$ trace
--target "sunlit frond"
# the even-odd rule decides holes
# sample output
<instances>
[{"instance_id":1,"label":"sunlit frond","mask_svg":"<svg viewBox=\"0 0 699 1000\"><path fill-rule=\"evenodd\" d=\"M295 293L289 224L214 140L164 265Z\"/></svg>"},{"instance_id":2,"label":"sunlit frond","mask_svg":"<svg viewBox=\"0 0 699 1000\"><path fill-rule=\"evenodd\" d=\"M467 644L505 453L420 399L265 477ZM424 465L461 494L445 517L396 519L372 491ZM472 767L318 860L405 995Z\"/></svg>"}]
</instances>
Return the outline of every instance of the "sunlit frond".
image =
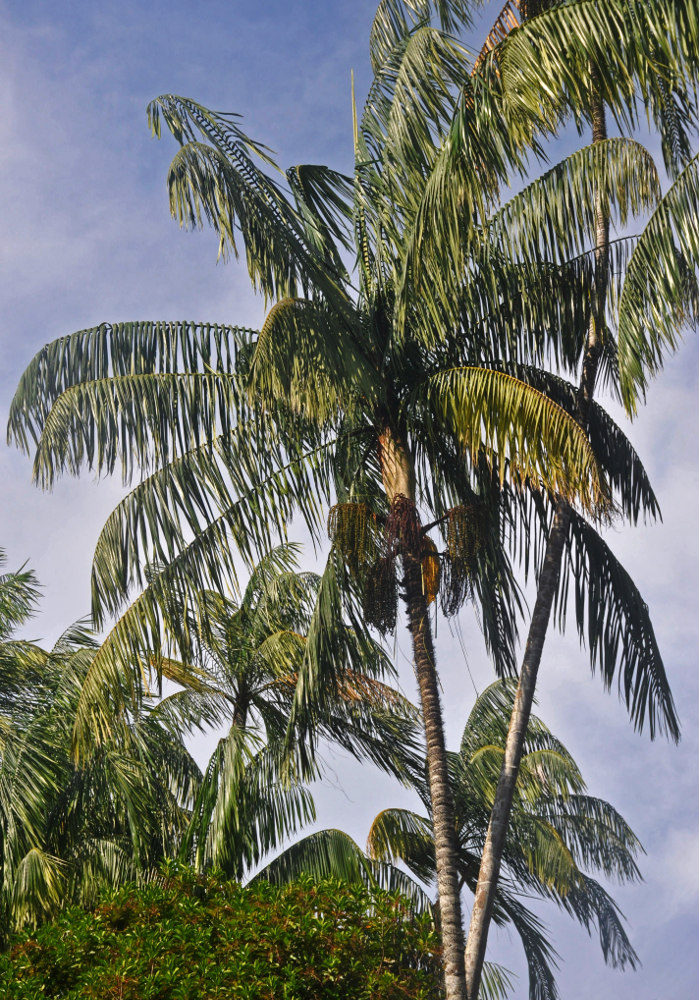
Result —
<instances>
[{"instance_id":1,"label":"sunlit frond","mask_svg":"<svg viewBox=\"0 0 699 1000\"><path fill-rule=\"evenodd\" d=\"M594 243L596 198L607 206L610 216L625 227L629 220L654 208L660 196L660 183L652 157L643 146L631 139L611 138L577 150L514 197L488 220L487 231L499 251L527 262L543 261L561 264L584 252Z\"/></svg>"},{"instance_id":2,"label":"sunlit frond","mask_svg":"<svg viewBox=\"0 0 699 1000\"><path fill-rule=\"evenodd\" d=\"M587 438L579 424L550 398L509 375L489 369L461 368L434 375L413 398L412 405L419 406L424 398L427 405L426 419L433 420L436 413L443 429L454 435L469 454L476 457L483 448L488 461L497 471L501 479L508 473L529 484L543 483L547 489L571 499L578 498L583 506L592 510L604 504L607 488L604 478Z\"/></svg>"}]
</instances>

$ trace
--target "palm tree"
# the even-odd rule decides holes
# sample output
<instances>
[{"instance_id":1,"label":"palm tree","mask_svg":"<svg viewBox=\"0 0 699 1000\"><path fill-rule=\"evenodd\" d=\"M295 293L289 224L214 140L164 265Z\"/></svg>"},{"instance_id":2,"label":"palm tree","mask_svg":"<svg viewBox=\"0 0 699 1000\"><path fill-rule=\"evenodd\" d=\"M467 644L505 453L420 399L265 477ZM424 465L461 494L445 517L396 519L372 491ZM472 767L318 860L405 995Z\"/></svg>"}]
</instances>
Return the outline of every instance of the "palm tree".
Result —
<instances>
[{"instance_id":1,"label":"palm tree","mask_svg":"<svg viewBox=\"0 0 699 1000\"><path fill-rule=\"evenodd\" d=\"M110 731L77 767L70 755L75 712L100 645L81 622L66 631L49 653L33 643L11 639L11 632L33 608L38 590L32 573L25 571L0 577L2 617L0 708L0 899L3 931L41 922L67 903L91 904L102 887L154 876L161 860L178 855L202 868L212 864L239 878L316 814L306 781L321 774L318 762L287 743L287 722L320 583L313 574L296 572L296 547L287 545L271 551L256 565L239 603L210 592L202 594L186 625L196 637L197 664L163 660L160 673L180 688L164 697L146 687L123 684L111 708ZM336 696L313 723L314 735L371 760L410 783L423 768L417 711L385 682L394 672L380 646L344 627L346 645L362 665L361 672L342 672ZM227 722L231 725L202 776L184 743L185 735ZM167 613L186 615L176 594Z\"/></svg>"},{"instance_id":2,"label":"palm tree","mask_svg":"<svg viewBox=\"0 0 699 1000\"><path fill-rule=\"evenodd\" d=\"M516 603L499 546L504 511L493 507L482 530L471 530L507 473L516 483L542 478L551 489L592 506L606 496L602 474L576 421L542 392L482 362L491 358L492 343L476 331L467 339L460 328L445 338L441 316L424 316L419 299L403 303L428 178L440 165L440 145L451 127L458 88L468 76L468 56L448 35L422 22L394 22L383 3L372 32L375 81L356 131L356 168L353 182L323 167L296 167L288 175L292 201L251 157L269 155L243 133L234 117L212 113L191 101L164 96L150 106L151 124L157 133L163 120L183 145L169 173L173 212L186 222L209 218L219 231L222 251L235 250L240 229L252 279L275 303L258 338L222 328L138 324L100 328L48 347L25 375L11 416L15 436L26 443L38 430L37 477L47 483L59 469L94 463L109 472L120 459L127 477L137 463L156 470L127 497L105 528L96 554L93 589L96 616L118 607L130 585L145 580L138 559L144 542L153 565L163 565L105 642L84 688L84 716L106 730L110 711L99 692L106 678L114 690L120 663L132 662L138 649L156 647L171 592L188 597L234 572L230 537L248 561L287 520L294 502L317 534L320 503L335 492L335 552L320 589L316 629L304 657L294 704L295 724L320 692L334 687L339 662L326 638L338 606L334 577L346 567L357 601L377 624L394 624L396 587L402 587L411 631L427 744L448 994L463 994L463 944L452 806L424 577L435 565L435 550L421 524L418 501L449 542L448 571L442 574L444 605L455 611L468 593L471 565L478 563L490 646L506 659L511 651ZM507 135L487 132L474 104L472 148L484 137L495 174L512 150ZM354 294L338 248L348 241L347 218L357 237L358 294ZM495 183L490 174L472 175L469 189L482 205ZM189 637L175 628L175 638L185 651Z\"/></svg>"},{"instance_id":3,"label":"palm tree","mask_svg":"<svg viewBox=\"0 0 699 1000\"><path fill-rule=\"evenodd\" d=\"M146 703L136 710L113 737L101 745L84 767L76 767L71 758L72 727L84 677L99 645L81 622L66 631L49 653L31 642L13 640L6 633L0 646L0 659L5 669L0 685L0 926L2 936L26 925L35 926L69 902L91 903L102 885L114 886L152 872L163 859L176 851L189 821L187 806L191 806L202 775L177 735L168 729Z\"/></svg>"},{"instance_id":4,"label":"palm tree","mask_svg":"<svg viewBox=\"0 0 699 1000\"><path fill-rule=\"evenodd\" d=\"M37 444L35 473L46 484L64 468L76 471L83 463L108 473L120 462L127 479L139 465L150 472L114 512L100 537L92 576L96 619L119 610L135 585L146 587L113 629L94 662L80 711L81 730L107 728L110 709L103 692L118 685L119 666L144 647L156 649L165 623L186 659L191 637L166 610L173 591L193 604L203 589L222 590L235 576L234 546L250 567L297 508L316 537L320 537L323 505L337 500L331 519L334 549L325 572L294 698L292 722L301 729L314 701L337 683L337 670L350 653L329 627L348 592L351 623L393 627L398 589L406 604L426 730L449 996L463 996L463 954L454 827L428 608L439 570L442 607L453 613L473 589L482 604L486 639L500 670L513 670L518 598L501 544L520 501L515 487L531 481L590 508L605 499L604 463L626 506L651 502L641 465L619 431L600 414L597 427L614 437L598 461L566 402L575 389L519 369L513 362L541 357L547 319L542 291L570 282L570 274L510 265L493 243L507 216L489 211L501 178L524 163L516 141L533 136L525 120L514 136L494 103L492 58L472 77L470 59L453 38L423 20L431 5L383 0L371 32L375 81L355 128L356 170L351 180L325 167L301 166L288 171L286 191L257 164L271 162L268 151L245 135L236 119L181 98L163 97L150 106L151 125L158 135L163 121L182 145L169 174L172 211L185 224L213 223L224 254L244 248L252 281L274 304L260 333L194 324L120 324L81 332L44 348L24 375L13 406L10 431L25 448ZM619 202L632 211L650 203L651 172L634 188L629 146L609 142L603 156L586 156L558 172L566 183L548 221L583 177L601 178L610 197L621 182ZM651 711L668 712L668 692L643 659L633 697ZM521 201L516 231L522 243L548 226ZM465 13L463 3L435 4L446 28ZM342 257L354 239L358 289L353 288ZM429 223L442 196L454 202L433 233ZM447 551L440 557L427 532L441 531ZM536 280L531 309L521 293L534 274ZM469 235L469 266L461 268L465 233ZM628 486L619 468L634 470L634 486ZM529 337L519 344L514 332L524 324ZM553 350L572 351L561 336ZM447 265L437 244L455 256Z\"/></svg>"},{"instance_id":5,"label":"palm tree","mask_svg":"<svg viewBox=\"0 0 699 1000\"><path fill-rule=\"evenodd\" d=\"M592 126L593 155L608 143L604 100L609 100L618 125L629 130L635 123L633 74L639 73L641 92L648 112L661 132L666 169L675 177L691 155L690 134L696 124L696 109L689 97L689 81L696 78L697 63L672 47L687 26L685 5L659 5L651 9L615 10L613 5L542 3L523 5L523 19L536 18L519 31L516 17L501 20L488 52L511 115L538 114L542 105L553 119L571 113L587 118ZM642 598L595 531L582 524L563 497L556 501L538 574L538 585L501 774L483 857L467 943L466 974L469 997L476 997L523 747L548 625L556 600L563 609L562 562L576 558L590 582L587 595L577 586L578 630L585 633L584 608L588 602L588 631L593 671L598 659L606 686L610 686L616 667L624 677L625 695L636 726L642 727L646 709L631 679L642 657L661 668L649 671L665 686L662 663ZM606 191L593 187L589 278L584 282L591 304L586 337L581 341L580 382L572 411L584 428L594 421L593 400L598 374L611 361L629 411L635 410L635 390L645 388L644 366L656 371L663 346L675 347L677 330L697 313L697 289L691 261L698 261L694 214L695 166L693 160L634 248L618 311L619 355L614 357L613 321L609 309L616 297L609 295L614 244L610 244L611 205ZM670 698L660 719L648 711L651 738L657 728L676 739L680 731ZM648 334L649 304L657 302L659 281L666 294L657 333ZM618 601L594 608L593 589L624 595L625 609ZM625 95L617 74L628 73ZM663 37L671 45L661 51ZM604 589L594 577L606 580ZM560 264L552 254L548 263Z\"/></svg>"},{"instance_id":6,"label":"palm tree","mask_svg":"<svg viewBox=\"0 0 699 1000\"><path fill-rule=\"evenodd\" d=\"M201 870L212 864L239 880L301 825L315 819L313 800L305 782L323 775L318 758L305 756L303 747L288 741L288 722L312 625L320 581L316 574L297 572L297 546L283 545L266 554L254 568L239 602L209 591L201 594L188 628L198 634L196 661L186 664L169 658L161 663L162 674L182 688L159 702L156 713L182 735L194 726L229 726L226 735L220 738L197 791L188 827L178 852ZM368 760L410 784L423 768L418 712L388 683L396 672L380 646L346 627L339 618L331 627L344 633L344 643L361 669L338 669L334 695L315 707L316 715L306 721L316 739ZM182 615L180 602L174 601L174 615Z\"/></svg>"},{"instance_id":7,"label":"palm tree","mask_svg":"<svg viewBox=\"0 0 699 1000\"><path fill-rule=\"evenodd\" d=\"M569 752L538 718L530 716L503 856L503 869L496 896L494 919L500 925L511 923L523 942L529 969L531 1000L558 996L551 961L554 953L538 920L517 897L535 895L555 901L589 931L596 923L605 960L618 967L636 966L638 960L619 918L619 911L610 896L589 873L596 871L622 882L640 877L635 860L640 844L624 820L608 803L586 794L585 784ZM475 893L482 852L501 767L516 684L498 681L478 697L465 727L459 751L451 757L458 837L460 884ZM426 816L402 809L388 809L376 816L369 835L368 850L372 857L383 862L403 862L418 880L434 884L434 847L430 832L429 798L422 794Z\"/></svg>"},{"instance_id":8,"label":"palm tree","mask_svg":"<svg viewBox=\"0 0 699 1000\"><path fill-rule=\"evenodd\" d=\"M590 931L596 924L605 960L618 967L637 965L637 956L628 940L615 903L590 872L623 882L640 877L635 859L641 845L623 819L607 802L588 795L581 775L569 752L538 718L530 716L504 855L503 870L496 897L495 920L500 925L510 924L520 936L529 966L529 992L532 1000L558 996L552 962L555 955L540 921L521 899L536 896L554 901ZM418 908L429 906L424 887L435 887L436 873L430 799L424 779L415 783L425 814L403 809L385 809L372 822L365 855L350 837L336 830L320 831L290 846L255 877L281 884L303 872L398 888L411 897ZM497 681L478 697L465 726L459 752L448 755L454 796L461 887L474 891L504 750L516 686L513 681ZM501 969L489 967L481 988L486 996L508 985ZM408 868L409 876L395 866L399 863Z\"/></svg>"}]
</instances>

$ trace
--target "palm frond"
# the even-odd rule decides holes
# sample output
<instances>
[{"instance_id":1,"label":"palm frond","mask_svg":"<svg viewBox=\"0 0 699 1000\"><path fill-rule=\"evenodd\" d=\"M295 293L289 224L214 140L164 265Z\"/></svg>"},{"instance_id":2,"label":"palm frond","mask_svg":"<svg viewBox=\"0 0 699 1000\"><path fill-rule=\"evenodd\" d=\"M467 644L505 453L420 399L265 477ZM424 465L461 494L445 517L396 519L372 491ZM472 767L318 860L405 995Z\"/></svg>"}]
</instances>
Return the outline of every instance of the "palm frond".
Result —
<instances>
[{"instance_id":1,"label":"palm frond","mask_svg":"<svg viewBox=\"0 0 699 1000\"><path fill-rule=\"evenodd\" d=\"M231 550L228 541L233 540L236 552L251 570L260 554L270 549L275 539L284 535L293 512L301 515L313 537L320 537L323 515L318 490L326 483L326 497L330 491L332 443L315 440L297 441L301 451L296 457L293 446L285 447L270 423L271 433L266 435L267 421L262 414L259 420L243 421L224 439L196 448L147 477L118 504L100 533L93 560L92 579L93 614L99 621L105 611L118 612L133 585L141 587L157 572L181 559L188 560L187 550L193 546L198 558L211 568L189 577L178 574L176 566L171 566L183 593L192 585L202 590L226 586L226 582L237 579L235 558L216 572L203 543L220 546L209 554L218 559ZM264 441L262 452L256 447ZM142 565L147 560L151 570ZM267 516L259 517L263 508Z\"/></svg>"},{"instance_id":2,"label":"palm frond","mask_svg":"<svg viewBox=\"0 0 699 1000\"><path fill-rule=\"evenodd\" d=\"M602 886L589 876L583 875L581 881L583 885L578 889L573 888L561 901L563 907L573 914L591 933L592 927L596 924L605 961L614 968L625 969L627 966L634 970L640 965L640 961L628 938L622 923L620 909Z\"/></svg>"},{"instance_id":3,"label":"palm frond","mask_svg":"<svg viewBox=\"0 0 699 1000\"><path fill-rule=\"evenodd\" d=\"M559 406L546 396L511 376L494 370L468 367L434 375L413 398L412 405L420 405L422 396L428 404L427 419L434 413L439 414L441 429L454 434L465 451L476 457L483 448L487 459L503 481L506 473L524 483L537 484L542 481L546 488L571 499L578 498L585 508L593 510L605 501L607 487L597 460L580 425Z\"/></svg>"},{"instance_id":4,"label":"palm frond","mask_svg":"<svg viewBox=\"0 0 699 1000\"><path fill-rule=\"evenodd\" d=\"M56 400L67 390L85 383L99 382L113 376L119 377L186 372L203 374L207 372L232 373L240 370L255 335L253 331L214 324L186 322L145 322L104 323L58 339L44 346L34 357L22 375L10 409L7 437L28 452L41 436L47 417Z\"/></svg>"},{"instance_id":5,"label":"palm frond","mask_svg":"<svg viewBox=\"0 0 699 1000\"><path fill-rule=\"evenodd\" d=\"M15 629L26 622L34 613L40 592L37 578L32 570L26 570L23 565L19 570L0 574L0 643L6 641ZM0 567L4 566L7 560L5 550L0 547Z\"/></svg>"},{"instance_id":6,"label":"palm frond","mask_svg":"<svg viewBox=\"0 0 699 1000\"><path fill-rule=\"evenodd\" d=\"M197 227L208 221L219 235L221 254L238 253L237 232L244 245L249 274L253 284L270 300L307 293L314 288L333 300L341 288L342 276L327 269L327 254L320 253L307 233L304 222L276 182L255 164L254 156L274 166L268 150L250 139L237 125L238 116L210 111L194 101L173 95L163 95L148 105L148 121L154 135L160 136L162 118L174 136L182 145L172 162L168 177L171 212L181 225Z\"/></svg>"},{"instance_id":7,"label":"palm frond","mask_svg":"<svg viewBox=\"0 0 699 1000\"><path fill-rule=\"evenodd\" d=\"M383 810L376 816L371 825L367 841L367 850L370 857L382 863L393 863L401 860L419 881L429 885L434 883L436 876L436 866L432 828L429 820L409 810L392 808Z\"/></svg>"},{"instance_id":8,"label":"palm frond","mask_svg":"<svg viewBox=\"0 0 699 1000\"><path fill-rule=\"evenodd\" d=\"M563 797L543 797L538 806L539 812L559 830L580 868L590 869L601 872L605 877L623 881L639 880L641 876L635 859L642 848L638 839L621 815L609 803L595 797L578 793Z\"/></svg>"},{"instance_id":9,"label":"palm frond","mask_svg":"<svg viewBox=\"0 0 699 1000\"><path fill-rule=\"evenodd\" d=\"M353 187L352 179L323 165L312 164L301 164L287 169L286 174L290 189L294 197L298 214L305 222L307 240L319 250L338 274L343 274L344 266L338 252L338 245L349 251L352 246L351 220L352 216L351 203Z\"/></svg>"},{"instance_id":10,"label":"palm frond","mask_svg":"<svg viewBox=\"0 0 699 1000\"><path fill-rule=\"evenodd\" d=\"M265 881L278 885L283 885L296 880L303 875L309 875L316 879L334 877L346 882L376 885L372 867L365 855L351 837L338 829L327 829L312 834L292 844L253 877L252 882Z\"/></svg>"},{"instance_id":11,"label":"palm frond","mask_svg":"<svg viewBox=\"0 0 699 1000\"><path fill-rule=\"evenodd\" d=\"M35 928L48 915L56 911L62 901L65 887L66 873L66 865L62 860L43 851L35 846L22 858L12 876L11 911L14 925L20 927L27 924Z\"/></svg>"},{"instance_id":12,"label":"palm frond","mask_svg":"<svg viewBox=\"0 0 699 1000\"><path fill-rule=\"evenodd\" d=\"M334 419L342 406L349 403L350 394L375 394L375 378L370 371L358 338L337 323L335 315L321 304L307 300L286 298L276 303L267 315L256 346L250 373L250 390L254 395L272 403L281 398L296 412L304 414L312 421L327 422Z\"/></svg>"},{"instance_id":13,"label":"palm frond","mask_svg":"<svg viewBox=\"0 0 699 1000\"><path fill-rule=\"evenodd\" d=\"M657 171L652 157L644 147L632 139L612 138L594 143L576 151L527 186L488 220L487 231L499 251L526 262L543 261L561 264L589 249L595 238L595 198L599 199L623 228L629 220L655 208L661 192Z\"/></svg>"},{"instance_id":14,"label":"palm frond","mask_svg":"<svg viewBox=\"0 0 699 1000\"><path fill-rule=\"evenodd\" d=\"M370 51L373 73L378 74L398 44L416 25L428 23L433 16L437 17L439 25L442 31L449 33L469 25L473 16L473 3L469 0L380 0L372 25L370 37Z\"/></svg>"},{"instance_id":15,"label":"palm frond","mask_svg":"<svg viewBox=\"0 0 699 1000\"><path fill-rule=\"evenodd\" d=\"M570 527L566 550L569 573L563 579L573 580L576 618L580 640L588 645L593 673L598 667L605 688L609 689L616 678L620 698L624 701L636 729L641 730L646 723L652 739L660 732L675 741L679 741L679 723L668 680L646 604L630 577L598 533L575 512L571 512ZM567 589L565 584L559 591L557 602L559 621L564 621Z\"/></svg>"},{"instance_id":16,"label":"palm frond","mask_svg":"<svg viewBox=\"0 0 699 1000\"><path fill-rule=\"evenodd\" d=\"M529 975L529 1000L558 1000L559 995L554 976L554 970L557 966L557 954L548 941L548 935L543 924L517 900L511 896L498 899L500 906L514 926L522 942L527 962Z\"/></svg>"},{"instance_id":17,"label":"palm frond","mask_svg":"<svg viewBox=\"0 0 699 1000\"><path fill-rule=\"evenodd\" d=\"M660 508L646 471L637 453L620 427L600 404L593 400L588 411L587 428L590 443L608 484L611 488L614 502L632 523L636 523L641 515L646 519L660 518ZM508 365L505 369L544 392L572 416L576 416L579 407L578 390L567 381L542 369Z\"/></svg>"},{"instance_id":18,"label":"palm frond","mask_svg":"<svg viewBox=\"0 0 699 1000\"><path fill-rule=\"evenodd\" d=\"M518 118L528 117L551 128L557 120L571 113L577 116L590 105L589 70L594 67L600 100L610 109L619 126L626 129L636 125L638 97L662 128L667 126L658 99L667 85L681 89L683 82L696 82L697 66L693 54L699 41L699 29L691 0L660 0L650 5L640 0L610 0L603 4L590 0L577 0L553 5L509 34L497 52L497 60L509 113Z\"/></svg>"},{"instance_id":19,"label":"palm frond","mask_svg":"<svg viewBox=\"0 0 699 1000\"><path fill-rule=\"evenodd\" d=\"M695 157L677 179L663 198L641 235L630 260L619 305L618 336L618 356L622 395L627 411L632 414L636 412L639 399L644 398L649 378L661 369L665 356L677 349L683 329L695 328L699 322L699 285L697 281L699 262L699 225L695 208L699 197L699 157Z\"/></svg>"}]
</instances>

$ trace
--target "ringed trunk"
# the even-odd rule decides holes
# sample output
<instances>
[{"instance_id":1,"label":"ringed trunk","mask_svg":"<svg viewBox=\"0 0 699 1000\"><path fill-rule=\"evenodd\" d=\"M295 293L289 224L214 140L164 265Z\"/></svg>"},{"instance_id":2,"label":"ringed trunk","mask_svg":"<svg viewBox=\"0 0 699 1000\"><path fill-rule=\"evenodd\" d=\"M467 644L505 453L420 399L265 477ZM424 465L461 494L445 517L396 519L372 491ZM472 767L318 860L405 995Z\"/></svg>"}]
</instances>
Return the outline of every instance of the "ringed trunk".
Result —
<instances>
[{"instance_id":1,"label":"ringed trunk","mask_svg":"<svg viewBox=\"0 0 699 1000\"><path fill-rule=\"evenodd\" d=\"M458 849L453 801L449 776L441 705L431 625L422 580L422 554L418 545L409 546L404 543L401 548L403 571L403 597L406 607L425 732L428 779L432 809L446 996L448 1000L465 1000L464 941L458 869ZM390 503L409 501L409 517L413 523L406 526L405 539L421 539L421 526L415 504L415 473L407 444L387 427L379 436L379 456L384 486Z\"/></svg>"}]
</instances>

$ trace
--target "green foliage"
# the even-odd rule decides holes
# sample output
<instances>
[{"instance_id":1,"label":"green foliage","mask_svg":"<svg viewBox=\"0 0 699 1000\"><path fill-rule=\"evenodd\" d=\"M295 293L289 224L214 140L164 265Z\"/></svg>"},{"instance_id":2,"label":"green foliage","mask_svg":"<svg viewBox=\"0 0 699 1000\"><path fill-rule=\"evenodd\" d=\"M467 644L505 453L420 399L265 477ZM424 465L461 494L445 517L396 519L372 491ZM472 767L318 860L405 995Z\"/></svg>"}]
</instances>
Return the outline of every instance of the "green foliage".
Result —
<instances>
[{"instance_id":1,"label":"green foliage","mask_svg":"<svg viewBox=\"0 0 699 1000\"><path fill-rule=\"evenodd\" d=\"M100 887L118 885L154 868L163 859L176 851L187 824L188 812L202 775L178 736L147 702L114 727L114 732L80 768L71 758L72 727L81 686L96 649L81 642L91 637L80 628L64 636L50 653L25 642L0 644L0 661L14 666L14 673L0 679L0 804L0 940L10 929L39 924L70 902L91 902Z\"/></svg>"},{"instance_id":2,"label":"green foliage","mask_svg":"<svg viewBox=\"0 0 699 1000\"><path fill-rule=\"evenodd\" d=\"M212 1000L280 1000L435 1000L440 996L439 939L430 915L416 915L401 896L331 880L316 882L308 878L280 888L265 882L246 887L211 876L197 876L189 869L170 864L159 879L143 888L127 887L103 897L92 912L73 907L33 936L21 935L0 959L0 993L9 1000L35 1000L38 995L57 999L118 997L124 1000L189 1000L197 995Z\"/></svg>"}]
</instances>

